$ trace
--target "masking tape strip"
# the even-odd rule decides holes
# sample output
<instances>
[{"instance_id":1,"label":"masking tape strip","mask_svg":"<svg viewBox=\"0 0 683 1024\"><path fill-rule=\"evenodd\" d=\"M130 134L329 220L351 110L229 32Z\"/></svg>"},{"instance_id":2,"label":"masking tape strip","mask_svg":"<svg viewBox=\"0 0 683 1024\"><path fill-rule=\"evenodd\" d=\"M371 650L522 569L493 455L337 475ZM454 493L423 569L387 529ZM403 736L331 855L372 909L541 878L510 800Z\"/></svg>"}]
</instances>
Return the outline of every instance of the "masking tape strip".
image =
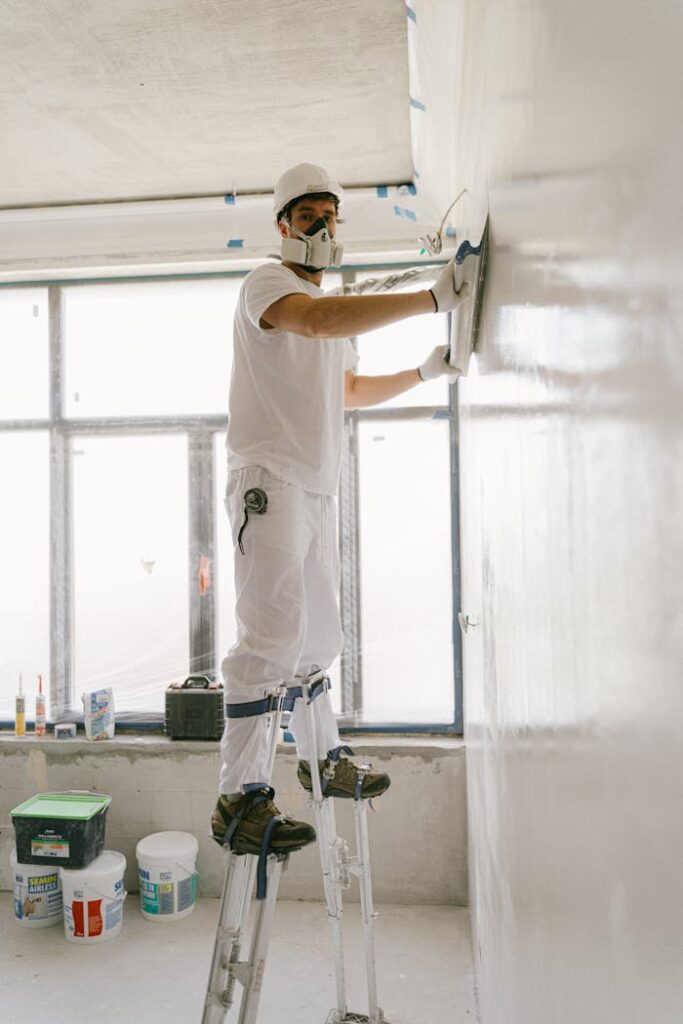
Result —
<instances>
[{"instance_id":1,"label":"masking tape strip","mask_svg":"<svg viewBox=\"0 0 683 1024\"><path fill-rule=\"evenodd\" d=\"M410 103L411 107L422 111L426 111L426 105L421 101L411 96L410 99Z\"/></svg>"},{"instance_id":2,"label":"masking tape strip","mask_svg":"<svg viewBox=\"0 0 683 1024\"><path fill-rule=\"evenodd\" d=\"M417 23L417 16L415 11L406 3L406 12L409 19L416 23Z\"/></svg>"},{"instance_id":3,"label":"masking tape strip","mask_svg":"<svg viewBox=\"0 0 683 1024\"><path fill-rule=\"evenodd\" d=\"M388 186L378 186L376 190L377 197L383 199L388 197Z\"/></svg>"},{"instance_id":4,"label":"masking tape strip","mask_svg":"<svg viewBox=\"0 0 683 1024\"><path fill-rule=\"evenodd\" d=\"M398 195L417 195L417 188L413 183L408 183L403 185L398 186L396 191Z\"/></svg>"},{"instance_id":5,"label":"masking tape strip","mask_svg":"<svg viewBox=\"0 0 683 1024\"><path fill-rule=\"evenodd\" d=\"M244 243L243 239L230 239L226 244L226 248L243 248Z\"/></svg>"},{"instance_id":6,"label":"masking tape strip","mask_svg":"<svg viewBox=\"0 0 683 1024\"><path fill-rule=\"evenodd\" d=\"M224 196L224 201L226 205L235 205L236 201L236 196L233 192L233 194L229 194Z\"/></svg>"},{"instance_id":7,"label":"masking tape strip","mask_svg":"<svg viewBox=\"0 0 683 1024\"><path fill-rule=\"evenodd\" d=\"M416 221L417 219L415 212L411 210L394 205L393 209L396 216L405 217L410 220Z\"/></svg>"}]
</instances>

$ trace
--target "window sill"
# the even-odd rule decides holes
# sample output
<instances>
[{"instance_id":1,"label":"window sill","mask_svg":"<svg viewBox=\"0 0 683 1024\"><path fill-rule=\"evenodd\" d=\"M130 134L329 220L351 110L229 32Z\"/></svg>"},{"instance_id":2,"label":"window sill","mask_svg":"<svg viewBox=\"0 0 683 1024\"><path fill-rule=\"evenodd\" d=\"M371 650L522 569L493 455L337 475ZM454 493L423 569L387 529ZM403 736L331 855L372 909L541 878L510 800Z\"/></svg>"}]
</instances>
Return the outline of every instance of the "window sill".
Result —
<instances>
[{"instance_id":1,"label":"window sill","mask_svg":"<svg viewBox=\"0 0 683 1024\"><path fill-rule=\"evenodd\" d=\"M129 732L116 734L112 739L96 741L88 740L82 733L71 739L56 739L50 735L40 738L30 734L19 738L12 733L0 731L0 749L6 752L43 750L53 755L58 751L76 753L93 752L97 749L119 753L132 752L145 753L166 752L170 750L199 754L203 753L218 754L218 740L174 740L165 735ZM399 754L419 756L437 751L457 753L465 749L463 737L440 734L416 733L406 734L400 733L389 735L365 733L351 736L342 732L342 739L349 740L356 753L366 755ZM290 741L280 742L278 749L283 753L294 753L294 744Z\"/></svg>"}]
</instances>

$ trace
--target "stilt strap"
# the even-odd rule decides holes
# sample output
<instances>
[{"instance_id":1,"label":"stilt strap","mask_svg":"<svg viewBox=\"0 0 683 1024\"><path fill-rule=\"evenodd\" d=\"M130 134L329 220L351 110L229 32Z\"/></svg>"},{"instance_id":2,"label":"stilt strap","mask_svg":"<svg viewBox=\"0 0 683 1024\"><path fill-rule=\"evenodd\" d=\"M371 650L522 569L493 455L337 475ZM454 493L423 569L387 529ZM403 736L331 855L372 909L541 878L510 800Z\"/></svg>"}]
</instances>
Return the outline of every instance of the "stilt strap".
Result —
<instances>
[{"instance_id":1,"label":"stilt strap","mask_svg":"<svg viewBox=\"0 0 683 1024\"><path fill-rule=\"evenodd\" d=\"M321 792L324 794L330 782L334 777L335 772L335 768L341 754L344 753L351 757L355 754L352 748L347 745L339 745L330 751L326 760L325 766L321 772Z\"/></svg>"},{"instance_id":2,"label":"stilt strap","mask_svg":"<svg viewBox=\"0 0 683 1024\"><path fill-rule=\"evenodd\" d=\"M241 703L226 703L226 717L231 718L251 717L278 711L293 711L296 699L305 695L302 686L288 687L284 695L272 694L260 700ZM310 691L309 703L327 690L331 689L331 683L327 677L322 677L313 684Z\"/></svg>"},{"instance_id":3,"label":"stilt strap","mask_svg":"<svg viewBox=\"0 0 683 1024\"><path fill-rule=\"evenodd\" d=\"M267 892L267 858L270 851L270 844L278 828L284 823L284 816L277 816L270 819L263 836L261 848L259 855L257 869L256 900L265 900Z\"/></svg>"},{"instance_id":4,"label":"stilt strap","mask_svg":"<svg viewBox=\"0 0 683 1024\"><path fill-rule=\"evenodd\" d=\"M321 676L310 687L308 703L312 703L318 696L332 688L330 679L326 676ZM293 710L295 700L305 695L303 686L287 687L287 695L284 701L292 700L292 707L286 706L284 710Z\"/></svg>"},{"instance_id":5,"label":"stilt strap","mask_svg":"<svg viewBox=\"0 0 683 1024\"><path fill-rule=\"evenodd\" d=\"M266 898L267 890L267 858L270 852L270 846L277 830L284 821L284 816L274 816L269 821L264 831L258 856L256 897L258 901ZM246 814L259 804L273 799L274 791L271 787L261 786L253 790L248 789L246 793L253 794L252 798L244 803L244 805L236 815L232 817L225 834L224 845L229 845L236 831ZM222 814L222 807L218 804Z\"/></svg>"}]
</instances>

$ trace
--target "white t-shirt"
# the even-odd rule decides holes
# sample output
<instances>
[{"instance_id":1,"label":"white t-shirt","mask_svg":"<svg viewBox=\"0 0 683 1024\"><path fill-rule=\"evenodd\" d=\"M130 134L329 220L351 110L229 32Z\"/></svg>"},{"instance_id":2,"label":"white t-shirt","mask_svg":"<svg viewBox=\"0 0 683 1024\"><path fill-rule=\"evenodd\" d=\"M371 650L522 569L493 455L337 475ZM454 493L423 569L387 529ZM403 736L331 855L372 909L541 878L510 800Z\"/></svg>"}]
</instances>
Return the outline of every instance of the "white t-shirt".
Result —
<instances>
[{"instance_id":1,"label":"white t-shirt","mask_svg":"<svg viewBox=\"0 0 683 1024\"><path fill-rule=\"evenodd\" d=\"M249 272L240 290L234 322L234 351L229 401L228 466L230 470L256 465L264 467L274 475L314 493L333 494L337 492L340 472L344 407L344 372L357 366L358 357L349 339L309 338L285 331L263 329L259 325L262 315L273 303L287 295L298 292L318 297L325 293L319 287L301 278L281 264L264 264Z\"/></svg>"}]
</instances>

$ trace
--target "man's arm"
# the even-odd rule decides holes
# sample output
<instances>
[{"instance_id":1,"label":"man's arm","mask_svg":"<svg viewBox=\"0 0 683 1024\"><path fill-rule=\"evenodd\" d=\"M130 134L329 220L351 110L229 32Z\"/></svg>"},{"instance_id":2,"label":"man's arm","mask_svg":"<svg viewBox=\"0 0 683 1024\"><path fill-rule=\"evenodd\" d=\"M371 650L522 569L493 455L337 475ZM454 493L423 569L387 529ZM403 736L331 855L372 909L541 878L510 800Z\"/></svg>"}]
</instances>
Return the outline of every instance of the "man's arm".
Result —
<instances>
[{"instance_id":1,"label":"man's arm","mask_svg":"<svg viewBox=\"0 0 683 1024\"><path fill-rule=\"evenodd\" d=\"M401 371L395 374L379 376L356 376L352 370L346 370L344 384L345 388L344 403L346 409L360 408L382 403L410 389L419 383L445 376L452 382L460 374L460 370L449 365L449 346L440 344L434 348L417 368Z\"/></svg>"},{"instance_id":2,"label":"man's arm","mask_svg":"<svg viewBox=\"0 0 683 1024\"><path fill-rule=\"evenodd\" d=\"M350 296L324 296L316 298L300 293L286 295L269 306L260 317L260 326L264 329L274 328L311 338L342 338L362 334L411 317L429 313L451 311L467 299L469 284L465 282L456 287L456 263L452 259L441 270L434 284L430 289L404 294L393 293Z\"/></svg>"},{"instance_id":3,"label":"man's arm","mask_svg":"<svg viewBox=\"0 0 683 1024\"><path fill-rule=\"evenodd\" d=\"M430 291L425 290L412 293L358 296L325 296L315 298L299 293L286 295L267 308L261 318L261 326L274 328L312 338L343 338L368 332L413 316L435 312L435 301Z\"/></svg>"},{"instance_id":4,"label":"man's arm","mask_svg":"<svg viewBox=\"0 0 683 1024\"><path fill-rule=\"evenodd\" d=\"M346 409L355 409L380 404L410 389L422 381L416 368L389 375L375 376L356 376L351 369L345 372L345 398L344 405Z\"/></svg>"}]
</instances>

